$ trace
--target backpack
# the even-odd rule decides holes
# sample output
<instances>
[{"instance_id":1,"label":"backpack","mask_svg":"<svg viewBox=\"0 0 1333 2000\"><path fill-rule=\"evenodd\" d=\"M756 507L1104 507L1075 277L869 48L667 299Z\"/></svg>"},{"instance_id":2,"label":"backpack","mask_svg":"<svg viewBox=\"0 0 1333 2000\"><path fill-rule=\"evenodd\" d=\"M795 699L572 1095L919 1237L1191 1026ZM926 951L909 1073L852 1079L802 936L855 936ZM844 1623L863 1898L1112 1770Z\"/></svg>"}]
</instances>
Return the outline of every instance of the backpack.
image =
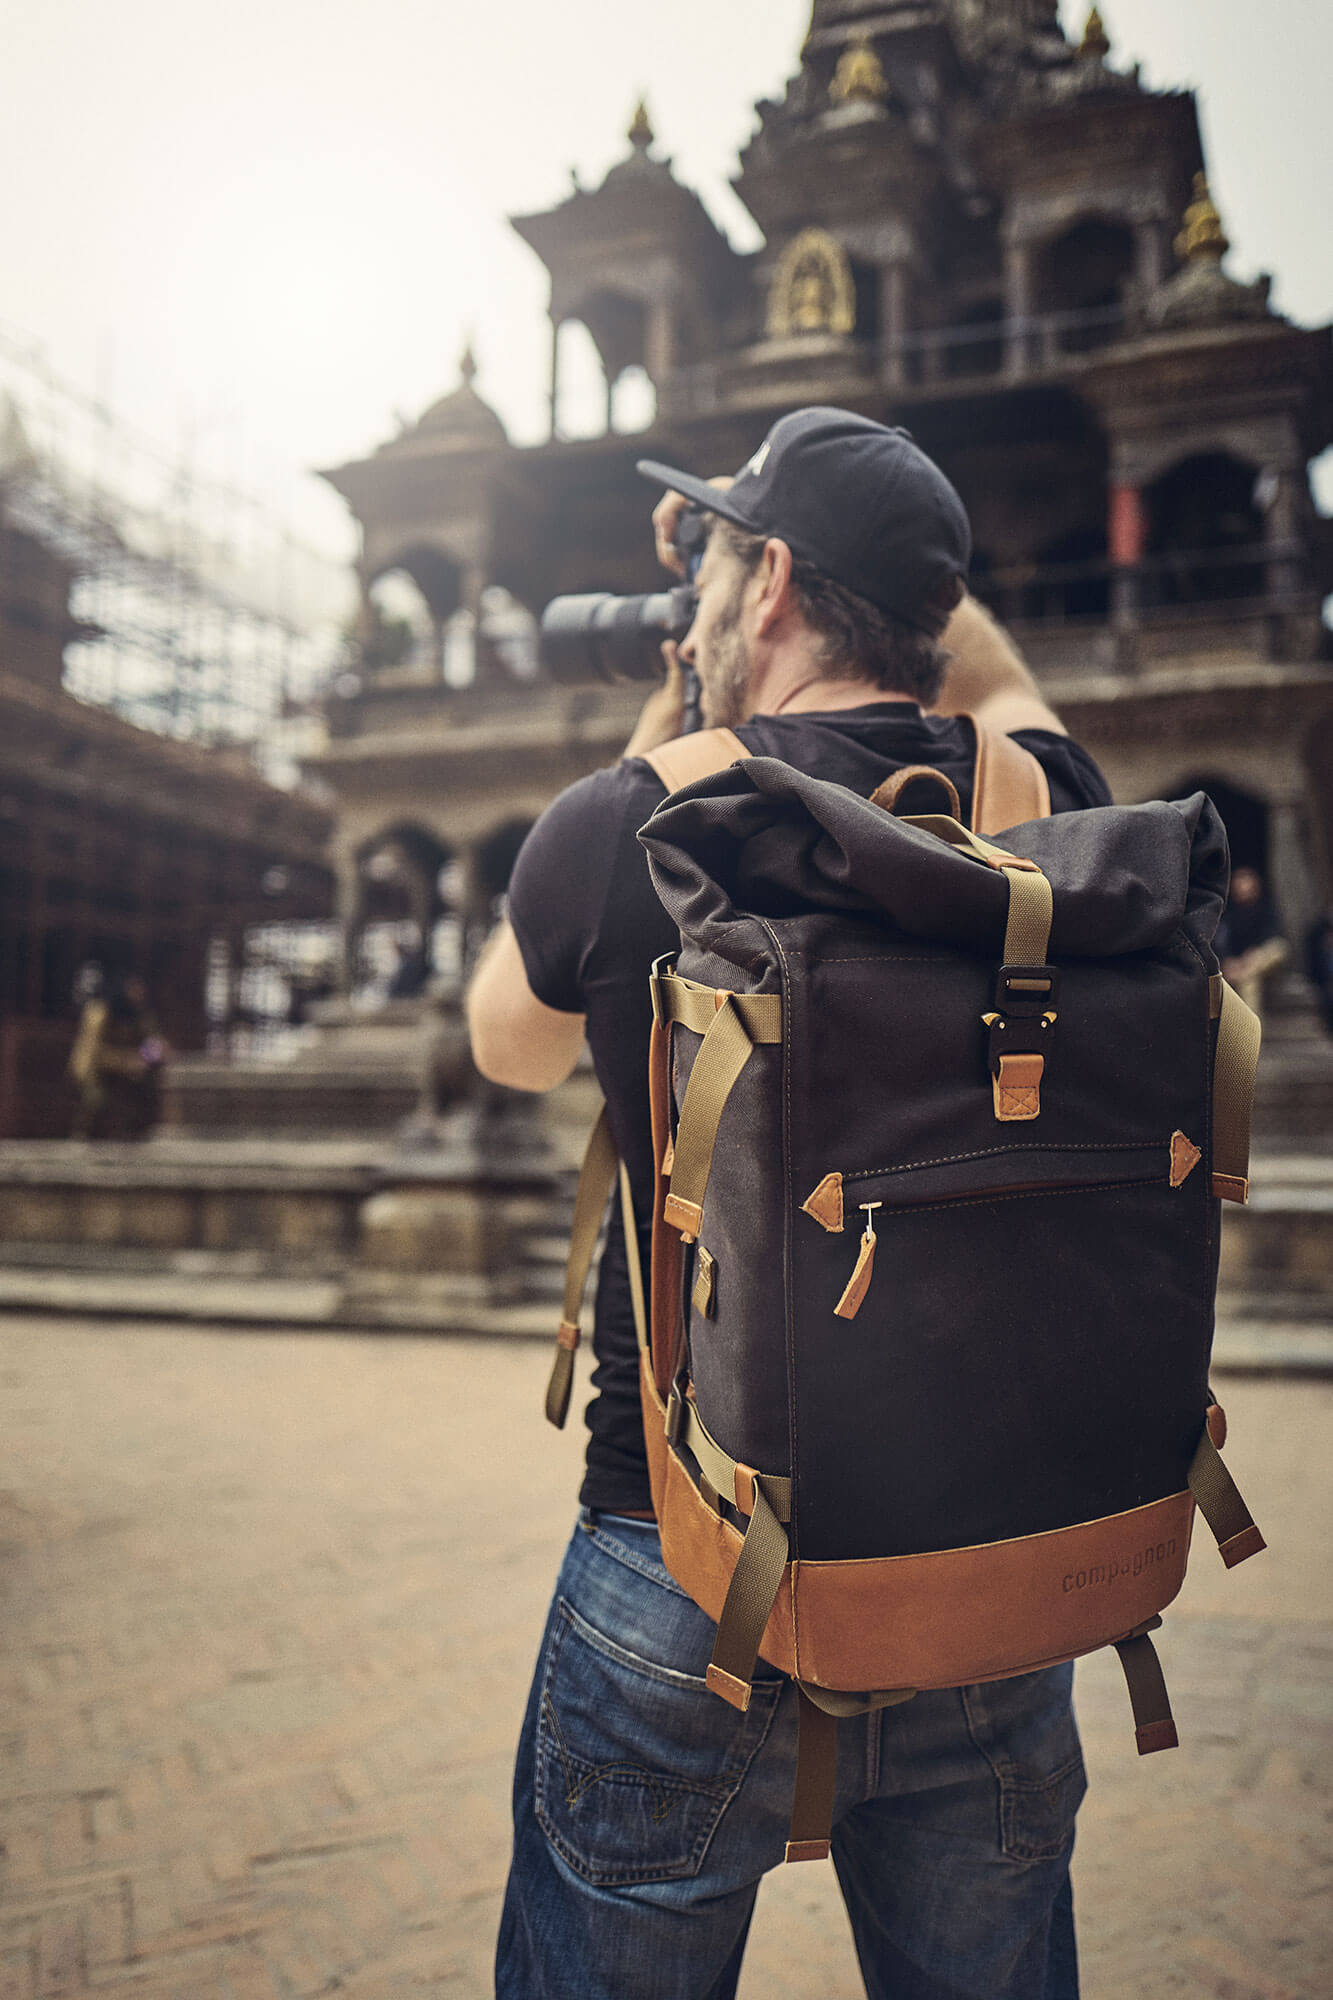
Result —
<instances>
[{"instance_id":1,"label":"backpack","mask_svg":"<svg viewBox=\"0 0 1333 2000\"><path fill-rule=\"evenodd\" d=\"M652 1490L666 1567L718 1626L707 1686L744 1711L759 1655L797 1681L801 1726L788 1861L829 1853L838 1718L908 1699L917 1691L1002 1679L1115 1645L1126 1674L1140 1755L1178 1741L1151 1633L1182 1584L1197 1506L1230 1568L1266 1546L1219 1455L1226 1424L1208 1386L1222 1199L1245 1200L1259 1021L1222 979L1211 944L1228 883L1225 831L1207 797L1055 815L1017 745L980 733L972 830L951 813L898 817L906 792L949 781L923 767L896 774L868 800L711 732L653 754L671 794L640 832L659 897L680 926L682 949L653 966L650 1089L656 1170L650 1284L642 1284L627 1174L620 1168ZM564 1422L583 1283L617 1164L604 1117L584 1162L548 1418Z\"/></svg>"}]
</instances>

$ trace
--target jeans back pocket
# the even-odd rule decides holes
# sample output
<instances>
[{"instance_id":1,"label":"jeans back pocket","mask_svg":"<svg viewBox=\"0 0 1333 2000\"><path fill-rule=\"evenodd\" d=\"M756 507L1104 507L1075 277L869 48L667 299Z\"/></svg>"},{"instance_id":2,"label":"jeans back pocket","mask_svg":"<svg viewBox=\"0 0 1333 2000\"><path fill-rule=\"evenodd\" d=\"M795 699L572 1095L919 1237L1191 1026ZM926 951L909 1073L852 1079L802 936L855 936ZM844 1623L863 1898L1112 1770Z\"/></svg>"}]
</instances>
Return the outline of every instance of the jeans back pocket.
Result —
<instances>
[{"instance_id":1,"label":"jeans back pocket","mask_svg":"<svg viewBox=\"0 0 1333 2000\"><path fill-rule=\"evenodd\" d=\"M562 1858L589 1881L602 1886L684 1878L697 1873L723 1814L739 1789L773 1718L783 1682L758 1680L749 1709L743 1716L709 1692L703 1680L638 1656L596 1630L562 1598L558 1602L545 1653L537 1739L536 1811L544 1832Z\"/></svg>"}]
</instances>

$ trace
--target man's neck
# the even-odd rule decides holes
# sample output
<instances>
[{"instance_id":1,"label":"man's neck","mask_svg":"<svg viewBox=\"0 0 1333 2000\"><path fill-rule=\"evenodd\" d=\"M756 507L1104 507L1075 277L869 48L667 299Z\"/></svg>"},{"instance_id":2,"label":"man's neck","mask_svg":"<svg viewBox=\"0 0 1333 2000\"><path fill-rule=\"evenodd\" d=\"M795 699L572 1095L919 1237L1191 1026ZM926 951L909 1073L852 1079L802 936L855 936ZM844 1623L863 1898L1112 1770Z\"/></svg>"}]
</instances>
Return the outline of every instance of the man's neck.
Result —
<instances>
[{"instance_id":1,"label":"man's neck","mask_svg":"<svg viewBox=\"0 0 1333 2000\"><path fill-rule=\"evenodd\" d=\"M813 672L807 678L794 680L785 690L765 691L751 713L755 715L782 715L850 709L881 702L914 702L912 697L904 693L884 689L865 679L832 679Z\"/></svg>"}]
</instances>

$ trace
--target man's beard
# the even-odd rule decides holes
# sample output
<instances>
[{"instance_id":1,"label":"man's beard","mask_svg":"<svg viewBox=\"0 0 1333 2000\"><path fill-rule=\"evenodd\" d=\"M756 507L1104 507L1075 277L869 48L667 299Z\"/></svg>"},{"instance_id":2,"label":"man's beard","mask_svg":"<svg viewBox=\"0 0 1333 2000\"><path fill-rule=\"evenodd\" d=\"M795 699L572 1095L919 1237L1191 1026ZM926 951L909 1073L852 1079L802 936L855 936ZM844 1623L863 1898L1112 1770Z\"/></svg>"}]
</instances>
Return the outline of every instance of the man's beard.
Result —
<instances>
[{"instance_id":1,"label":"man's beard","mask_svg":"<svg viewBox=\"0 0 1333 2000\"><path fill-rule=\"evenodd\" d=\"M702 717L707 726L733 728L748 718L751 660L740 622L740 603L745 581L742 577L725 617L719 620L710 640L707 672L700 671Z\"/></svg>"}]
</instances>

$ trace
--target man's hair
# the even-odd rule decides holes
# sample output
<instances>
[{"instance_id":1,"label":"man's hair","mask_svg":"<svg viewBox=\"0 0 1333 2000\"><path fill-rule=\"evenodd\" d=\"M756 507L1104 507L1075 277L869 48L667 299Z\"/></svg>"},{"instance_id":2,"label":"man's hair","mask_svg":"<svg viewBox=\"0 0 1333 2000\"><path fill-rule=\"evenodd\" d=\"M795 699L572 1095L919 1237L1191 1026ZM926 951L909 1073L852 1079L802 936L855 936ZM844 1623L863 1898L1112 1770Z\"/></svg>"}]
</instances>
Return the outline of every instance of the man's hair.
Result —
<instances>
[{"instance_id":1,"label":"man's hair","mask_svg":"<svg viewBox=\"0 0 1333 2000\"><path fill-rule=\"evenodd\" d=\"M901 693L928 706L940 692L949 655L939 640L951 613L965 593L960 579L951 579L935 598L922 607L922 619L934 629L925 631L885 612L839 584L813 564L792 554L791 582L797 610L816 637L822 675L833 679L845 674L866 680L884 691ZM712 523L711 532L749 575L758 567L768 537L748 533L718 515Z\"/></svg>"}]
</instances>

